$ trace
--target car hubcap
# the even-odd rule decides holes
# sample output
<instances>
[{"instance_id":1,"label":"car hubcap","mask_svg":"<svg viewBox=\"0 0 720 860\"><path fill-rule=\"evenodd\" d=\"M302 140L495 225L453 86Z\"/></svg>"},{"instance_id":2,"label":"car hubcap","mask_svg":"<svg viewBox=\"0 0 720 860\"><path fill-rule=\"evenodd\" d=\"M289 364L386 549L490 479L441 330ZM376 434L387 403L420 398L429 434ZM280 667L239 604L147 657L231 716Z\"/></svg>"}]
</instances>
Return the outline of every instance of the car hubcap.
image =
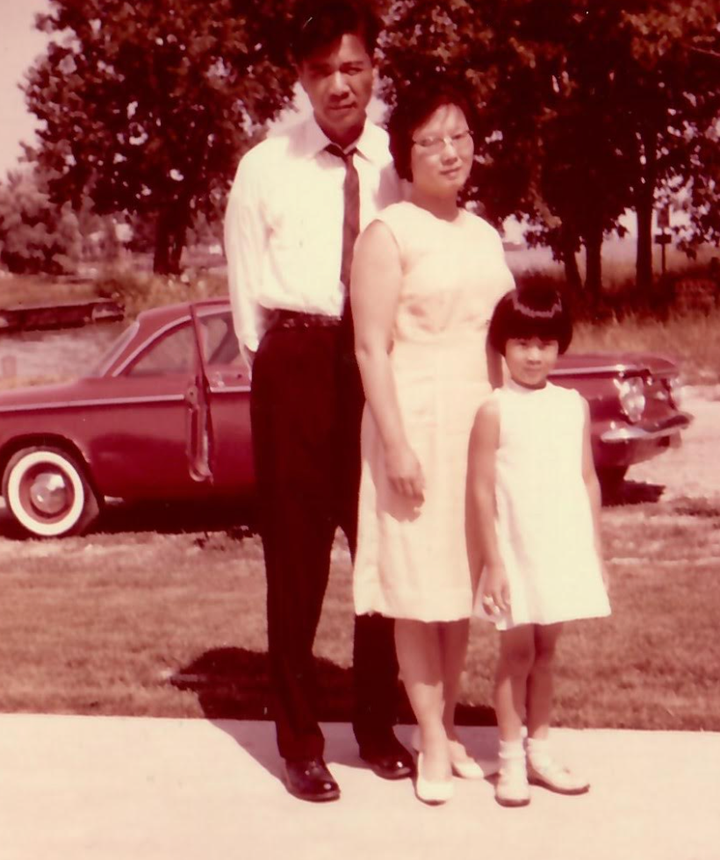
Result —
<instances>
[{"instance_id":1,"label":"car hubcap","mask_svg":"<svg viewBox=\"0 0 720 860\"><path fill-rule=\"evenodd\" d=\"M47 471L35 476L29 490L30 500L35 510L46 516L55 516L68 508L71 502L72 491L61 474Z\"/></svg>"}]
</instances>

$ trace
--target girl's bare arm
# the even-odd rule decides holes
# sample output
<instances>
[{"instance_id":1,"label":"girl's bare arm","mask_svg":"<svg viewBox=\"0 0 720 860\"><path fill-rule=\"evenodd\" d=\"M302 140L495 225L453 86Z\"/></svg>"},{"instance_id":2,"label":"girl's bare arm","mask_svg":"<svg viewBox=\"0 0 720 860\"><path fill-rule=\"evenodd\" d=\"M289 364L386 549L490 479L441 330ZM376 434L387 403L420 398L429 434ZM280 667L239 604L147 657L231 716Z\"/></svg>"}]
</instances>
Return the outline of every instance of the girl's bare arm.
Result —
<instances>
[{"instance_id":1,"label":"girl's bare arm","mask_svg":"<svg viewBox=\"0 0 720 860\"><path fill-rule=\"evenodd\" d=\"M499 439L499 414L496 402L491 398L478 410L470 438L468 472L468 537L471 542L477 541L479 555L486 570L481 599L491 599L500 611L507 611L509 607L509 593L504 567L499 554L495 522L496 505L495 500L495 462Z\"/></svg>"},{"instance_id":2,"label":"girl's bare arm","mask_svg":"<svg viewBox=\"0 0 720 860\"><path fill-rule=\"evenodd\" d=\"M582 471L584 481L588 492L593 521L596 551L600 560L605 586L609 591L609 576L603 557L601 530L601 517L600 517L602 502L601 490L594 463L591 441L589 408L587 402L583 400L585 419L583 434Z\"/></svg>"}]
</instances>

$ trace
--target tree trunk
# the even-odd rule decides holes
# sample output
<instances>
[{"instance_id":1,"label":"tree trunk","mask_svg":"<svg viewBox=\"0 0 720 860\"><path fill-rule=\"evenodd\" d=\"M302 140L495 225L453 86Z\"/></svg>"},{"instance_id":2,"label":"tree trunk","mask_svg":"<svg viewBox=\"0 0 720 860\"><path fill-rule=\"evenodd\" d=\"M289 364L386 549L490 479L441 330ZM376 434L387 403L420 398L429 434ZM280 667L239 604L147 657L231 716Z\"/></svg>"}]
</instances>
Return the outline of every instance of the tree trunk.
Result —
<instances>
[{"instance_id":1,"label":"tree trunk","mask_svg":"<svg viewBox=\"0 0 720 860\"><path fill-rule=\"evenodd\" d=\"M561 229L561 256L564 268L566 280L568 288L573 295L580 295L583 289L583 285L582 280L577 262L576 253L577 242L576 237L564 223Z\"/></svg>"},{"instance_id":2,"label":"tree trunk","mask_svg":"<svg viewBox=\"0 0 720 860\"><path fill-rule=\"evenodd\" d=\"M177 212L181 208L178 201L173 201L167 208L158 213L156 225L156 236L153 269L154 273L162 275L174 275L180 273L180 262L186 239L187 227L187 213L183 211Z\"/></svg>"},{"instance_id":3,"label":"tree trunk","mask_svg":"<svg viewBox=\"0 0 720 860\"><path fill-rule=\"evenodd\" d=\"M602 254L603 230L601 225L593 225L585 237L586 261L586 289L595 299L600 296L602 289Z\"/></svg>"},{"instance_id":4,"label":"tree trunk","mask_svg":"<svg viewBox=\"0 0 720 860\"><path fill-rule=\"evenodd\" d=\"M657 142L654 130L646 129L641 133L642 149L644 156L644 163L640 168L640 180L636 194L636 211L638 235L637 240L636 279L637 287L640 292L647 294L651 291L653 284L652 231L652 220L657 172Z\"/></svg>"},{"instance_id":5,"label":"tree trunk","mask_svg":"<svg viewBox=\"0 0 720 860\"><path fill-rule=\"evenodd\" d=\"M167 210L162 210L157 214L156 227L153 272L159 275L166 275L170 273L170 241L169 214Z\"/></svg>"},{"instance_id":6,"label":"tree trunk","mask_svg":"<svg viewBox=\"0 0 720 860\"><path fill-rule=\"evenodd\" d=\"M179 274L181 267L181 259L186 240L186 224L183 222L173 224L173 232L170 239L170 247L169 260L170 274Z\"/></svg>"}]
</instances>

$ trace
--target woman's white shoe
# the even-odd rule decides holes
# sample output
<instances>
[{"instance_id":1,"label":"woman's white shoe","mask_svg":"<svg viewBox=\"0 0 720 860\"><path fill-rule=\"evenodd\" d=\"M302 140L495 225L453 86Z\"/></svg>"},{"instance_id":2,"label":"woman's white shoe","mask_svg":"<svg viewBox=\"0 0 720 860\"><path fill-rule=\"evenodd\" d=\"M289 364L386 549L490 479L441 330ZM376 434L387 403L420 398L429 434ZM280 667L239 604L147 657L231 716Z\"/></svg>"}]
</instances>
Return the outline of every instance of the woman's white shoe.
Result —
<instances>
[{"instance_id":1,"label":"woman's white shoe","mask_svg":"<svg viewBox=\"0 0 720 860\"><path fill-rule=\"evenodd\" d=\"M586 779L578 776L551 759L541 765L528 760L527 772L530 783L544 787L554 792L567 795L576 795L583 794L589 791L590 785Z\"/></svg>"},{"instance_id":2,"label":"woman's white shoe","mask_svg":"<svg viewBox=\"0 0 720 860\"><path fill-rule=\"evenodd\" d=\"M449 741L451 766L452 771L455 776L465 779L482 779L486 776L485 772L479 763L469 755L463 744L459 741Z\"/></svg>"},{"instance_id":3,"label":"woman's white shoe","mask_svg":"<svg viewBox=\"0 0 720 860\"><path fill-rule=\"evenodd\" d=\"M451 767L453 775L465 779L484 779L488 774L476 760L468 755L466 750L460 741L449 741ZM420 750L420 733L418 728L414 728L411 737L411 745L418 753ZM453 749L454 747L461 751L465 757L457 756L453 759ZM492 772L490 768L487 769Z\"/></svg>"},{"instance_id":4,"label":"woman's white shoe","mask_svg":"<svg viewBox=\"0 0 720 860\"><path fill-rule=\"evenodd\" d=\"M436 805L444 803L452 798L454 791L452 778L440 781L434 781L426 779L423 775L423 753L419 752L418 757L415 787L416 797L425 803L432 805Z\"/></svg>"}]
</instances>

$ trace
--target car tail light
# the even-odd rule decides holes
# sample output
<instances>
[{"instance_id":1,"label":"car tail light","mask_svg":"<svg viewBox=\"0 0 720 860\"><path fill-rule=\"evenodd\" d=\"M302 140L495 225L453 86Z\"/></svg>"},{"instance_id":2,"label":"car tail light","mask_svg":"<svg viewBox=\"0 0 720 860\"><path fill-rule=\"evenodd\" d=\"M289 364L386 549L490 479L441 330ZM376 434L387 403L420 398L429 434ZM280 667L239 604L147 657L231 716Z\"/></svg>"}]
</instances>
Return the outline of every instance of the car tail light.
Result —
<instances>
[{"instance_id":1,"label":"car tail light","mask_svg":"<svg viewBox=\"0 0 720 860\"><path fill-rule=\"evenodd\" d=\"M643 380L639 377L631 377L624 379L615 381L618 391L621 408L624 413L630 422L634 423L640 420L643 414L646 404L646 400Z\"/></svg>"}]
</instances>

